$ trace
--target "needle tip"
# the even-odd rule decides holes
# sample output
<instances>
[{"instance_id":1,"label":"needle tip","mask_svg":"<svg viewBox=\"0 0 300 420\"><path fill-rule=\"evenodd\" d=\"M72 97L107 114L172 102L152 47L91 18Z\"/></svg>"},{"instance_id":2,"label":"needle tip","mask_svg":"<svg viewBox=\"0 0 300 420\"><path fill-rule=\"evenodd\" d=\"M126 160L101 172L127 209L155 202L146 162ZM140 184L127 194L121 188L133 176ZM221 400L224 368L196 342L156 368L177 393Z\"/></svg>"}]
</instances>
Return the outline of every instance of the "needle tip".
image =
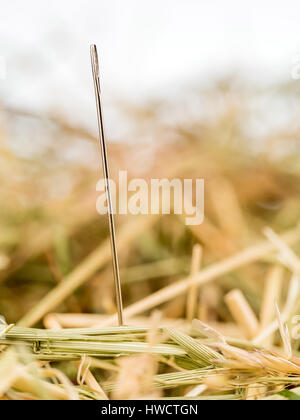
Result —
<instances>
[{"instance_id":1,"label":"needle tip","mask_svg":"<svg viewBox=\"0 0 300 420\"><path fill-rule=\"evenodd\" d=\"M93 70L95 73L95 75L99 76L99 70L98 57L97 48L95 44L91 44L90 47L90 51L92 63Z\"/></svg>"}]
</instances>

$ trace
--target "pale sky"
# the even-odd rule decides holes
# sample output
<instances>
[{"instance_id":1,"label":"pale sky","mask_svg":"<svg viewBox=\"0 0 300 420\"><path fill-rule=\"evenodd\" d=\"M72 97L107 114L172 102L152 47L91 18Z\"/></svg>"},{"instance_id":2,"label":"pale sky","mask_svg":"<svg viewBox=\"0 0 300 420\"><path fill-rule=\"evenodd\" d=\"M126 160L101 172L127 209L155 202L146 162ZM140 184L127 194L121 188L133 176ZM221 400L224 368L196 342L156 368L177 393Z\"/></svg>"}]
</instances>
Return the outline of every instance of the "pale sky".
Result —
<instances>
[{"instance_id":1,"label":"pale sky","mask_svg":"<svg viewBox=\"0 0 300 420\"><path fill-rule=\"evenodd\" d=\"M104 102L109 110L116 99L129 100L145 100L150 97L162 97L198 81L204 85L215 77L237 71L244 77L260 83L270 83L277 80L289 80L293 58L300 55L300 0L71 0L52 0L48 2L36 0L0 0L0 56L6 61L6 78L0 81L0 98L2 102L40 112L55 109L88 125L95 116L89 55L89 45L96 42L100 53ZM108 129L114 131L108 119Z\"/></svg>"}]
</instances>

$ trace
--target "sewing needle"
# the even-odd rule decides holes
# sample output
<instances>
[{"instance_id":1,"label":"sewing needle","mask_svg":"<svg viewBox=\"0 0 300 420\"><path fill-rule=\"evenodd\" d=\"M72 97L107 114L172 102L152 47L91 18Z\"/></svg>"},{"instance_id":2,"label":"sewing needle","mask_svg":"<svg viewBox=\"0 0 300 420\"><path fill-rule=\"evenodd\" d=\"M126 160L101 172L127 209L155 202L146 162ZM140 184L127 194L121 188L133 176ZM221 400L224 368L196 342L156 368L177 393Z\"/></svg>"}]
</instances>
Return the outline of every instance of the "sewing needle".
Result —
<instances>
[{"instance_id":1,"label":"sewing needle","mask_svg":"<svg viewBox=\"0 0 300 420\"><path fill-rule=\"evenodd\" d=\"M112 255L113 270L115 287L116 298L118 317L118 321L120 326L124 325L122 297L120 277L117 247L115 229L113 210L109 181L109 169L106 144L103 119L103 115L101 101L100 78L98 56L96 45L92 44L90 48L91 56L91 61L94 85L96 104L98 121L99 135L103 167L103 174L105 182L106 195L108 206L108 212L110 236Z\"/></svg>"}]
</instances>

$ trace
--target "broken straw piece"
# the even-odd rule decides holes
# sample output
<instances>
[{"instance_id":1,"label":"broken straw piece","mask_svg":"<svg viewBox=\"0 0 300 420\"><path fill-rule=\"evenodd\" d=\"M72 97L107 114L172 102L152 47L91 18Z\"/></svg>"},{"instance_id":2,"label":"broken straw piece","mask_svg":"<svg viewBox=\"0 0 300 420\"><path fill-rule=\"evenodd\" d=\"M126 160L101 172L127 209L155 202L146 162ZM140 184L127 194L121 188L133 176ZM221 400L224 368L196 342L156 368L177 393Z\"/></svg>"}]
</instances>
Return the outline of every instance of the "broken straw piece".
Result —
<instances>
[{"instance_id":1,"label":"broken straw piece","mask_svg":"<svg viewBox=\"0 0 300 420\"><path fill-rule=\"evenodd\" d=\"M253 339L257 333L259 329L259 324L255 314L250 306L243 293L239 289L235 289L228 293L225 297L225 301L233 317L239 326L240 325L242 327L248 339Z\"/></svg>"}]
</instances>

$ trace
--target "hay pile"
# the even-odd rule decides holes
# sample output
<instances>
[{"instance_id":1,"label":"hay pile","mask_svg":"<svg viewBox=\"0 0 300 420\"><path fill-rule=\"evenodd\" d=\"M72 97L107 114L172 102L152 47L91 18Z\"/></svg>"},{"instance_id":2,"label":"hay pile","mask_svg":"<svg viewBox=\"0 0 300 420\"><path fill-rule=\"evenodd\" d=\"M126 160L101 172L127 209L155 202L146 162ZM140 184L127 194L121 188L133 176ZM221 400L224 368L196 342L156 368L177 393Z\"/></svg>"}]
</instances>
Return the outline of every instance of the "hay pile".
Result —
<instances>
[{"instance_id":1,"label":"hay pile","mask_svg":"<svg viewBox=\"0 0 300 420\"><path fill-rule=\"evenodd\" d=\"M129 177L160 178L205 178L205 222L199 226L186 226L180 215L117 216L117 233L127 327L114 327L116 321L107 220L95 212L97 194L95 187L99 174L96 139L87 131L54 117L45 119L4 107L1 118L0 145L1 208L0 219L0 312L5 318L1 323L0 394L3 399L60 399L155 398L246 399L270 398L299 400L300 370L298 326L300 258L299 129L292 116L285 126L260 133L251 131L251 118L259 118L259 110L252 107L271 92L246 92L223 83L211 91L199 94L199 113L187 111L182 121L176 117L176 109L160 103L143 108L125 110L136 121L132 137L143 141L113 143L109 149L113 178L119 169L128 170ZM277 100L289 101L290 91L286 86L276 90ZM38 138L35 148L25 147ZM209 104L204 113L201 98ZM72 147L80 153L69 156ZM299 103L298 95L294 93L293 102Z\"/></svg>"}]
</instances>

